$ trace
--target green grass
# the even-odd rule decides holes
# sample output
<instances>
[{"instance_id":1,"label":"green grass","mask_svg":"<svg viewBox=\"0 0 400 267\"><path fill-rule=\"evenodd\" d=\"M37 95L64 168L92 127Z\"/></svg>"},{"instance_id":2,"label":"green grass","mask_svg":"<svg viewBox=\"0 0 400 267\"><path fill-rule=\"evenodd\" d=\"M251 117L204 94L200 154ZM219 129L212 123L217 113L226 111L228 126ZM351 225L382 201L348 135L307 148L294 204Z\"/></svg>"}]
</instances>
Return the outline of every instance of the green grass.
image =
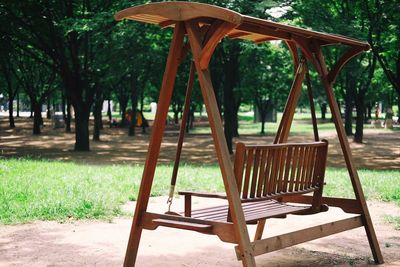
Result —
<instances>
[{"instance_id":1,"label":"green grass","mask_svg":"<svg viewBox=\"0 0 400 267\"><path fill-rule=\"evenodd\" d=\"M5 224L23 223L35 220L55 220L62 221L70 219L108 219L123 214L120 205L130 200L134 200L138 192L143 165L127 166L118 165L110 166L92 166L73 163L64 163L44 160L16 159L4 160L3 158L0 162L0 223ZM361 170L360 175L366 198L387 201L393 201L400 205L400 171L381 171ZM183 164L179 171L177 190L193 190L213 192L224 191L218 165L187 165ZM328 168L326 180L325 195L344 197L352 197L353 195L350 182L346 170L340 169ZM172 166L160 165L157 169L152 192L152 196L167 195L169 188L169 182L172 170Z\"/></svg>"},{"instance_id":2,"label":"green grass","mask_svg":"<svg viewBox=\"0 0 400 267\"><path fill-rule=\"evenodd\" d=\"M385 215L385 220L390 223L393 224L396 230L400 230L400 216L396 216L388 215L386 217Z\"/></svg>"}]
</instances>

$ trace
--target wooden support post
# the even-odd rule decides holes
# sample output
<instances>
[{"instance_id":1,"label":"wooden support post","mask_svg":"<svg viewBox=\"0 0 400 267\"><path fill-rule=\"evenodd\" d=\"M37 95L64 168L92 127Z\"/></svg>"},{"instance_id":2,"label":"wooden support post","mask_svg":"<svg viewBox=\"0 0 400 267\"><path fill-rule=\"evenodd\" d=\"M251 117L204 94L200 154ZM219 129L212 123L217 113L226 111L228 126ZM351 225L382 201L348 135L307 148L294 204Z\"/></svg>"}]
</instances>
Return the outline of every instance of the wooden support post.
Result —
<instances>
[{"instance_id":1,"label":"wooden support post","mask_svg":"<svg viewBox=\"0 0 400 267\"><path fill-rule=\"evenodd\" d=\"M143 227L141 222L143 213L146 211L148 203L154 175L166 122L170 101L175 81L183 45L183 40L185 33L185 29L182 22L176 24L174 31L173 38L171 42L169 53L164 74L158 102L158 107L152 130L147 156L137 202L126 253L125 257L124 266L126 267L135 265L140 239Z\"/></svg>"},{"instance_id":2,"label":"wooden support post","mask_svg":"<svg viewBox=\"0 0 400 267\"><path fill-rule=\"evenodd\" d=\"M224 135L222 122L220 117L208 68L200 63L202 53L202 49L200 31L198 24L193 21L186 21L185 24L188 35L202 93L214 141L216 152L222 175L233 222L235 234L240 252L242 262L244 266L255 267L255 261L252 249L250 245L250 241L240 200L232 164L230 158L229 153ZM213 40L217 42L220 40ZM203 62L208 60L204 59Z\"/></svg>"},{"instance_id":3,"label":"wooden support post","mask_svg":"<svg viewBox=\"0 0 400 267\"><path fill-rule=\"evenodd\" d=\"M292 86L283 114L279 127L274 140L274 143L283 143L287 141L291 126L295 111L300 94L302 84L304 79L305 73L305 63L303 59L298 66Z\"/></svg>"},{"instance_id":4,"label":"wooden support post","mask_svg":"<svg viewBox=\"0 0 400 267\"><path fill-rule=\"evenodd\" d=\"M313 97L311 80L309 70L307 64L306 66L306 79L307 89L310 106L311 115L313 127L314 139L315 141L319 141L319 136L318 131L317 120L315 110L314 100Z\"/></svg>"},{"instance_id":5,"label":"wooden support post","mask_svg":"<svg viewBox=\"0 0 400 267\"><path fill-rule=\"evenodd\" d=\"M344 129L339 108L334 95L331 82L329 80L327 67L320 47L317 48L315 52L316 62L320 65L315 67L320 70L320 77L326 92L333 119L343 153L346 164L352 184L356 199L359 203L362 209L362 215L363 221L369 242L375 262L379 264L385 263L384 262L379 245L368 209L363 192L360 180L353 160L349 144Z\"/></svg>"},{"instance_id":6,"label":"wooden support post","mask_svg":"<svg viewBox=\"0 0 400 267\"><path fill-rule=\"evenodd\" d=\"M274 251L295 245L305 242L324 237L345 231L360 227L364 224L362 221L361 216L356 216L345 219L316 226L304 229L281 235L259 240L252 242L252 246L254 249L254 253L256 256ZM239 259L238 250L237 252L238 259Z\"/></svg>"}]
</instances>

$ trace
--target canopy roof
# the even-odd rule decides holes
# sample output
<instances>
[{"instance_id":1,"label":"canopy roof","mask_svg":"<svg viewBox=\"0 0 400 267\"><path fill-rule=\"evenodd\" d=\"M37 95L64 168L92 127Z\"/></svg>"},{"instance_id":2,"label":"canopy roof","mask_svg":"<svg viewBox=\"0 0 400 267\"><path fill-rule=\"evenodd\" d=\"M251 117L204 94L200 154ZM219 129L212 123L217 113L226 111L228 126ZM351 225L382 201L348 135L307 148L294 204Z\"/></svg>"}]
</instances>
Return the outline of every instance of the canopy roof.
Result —
<instances>
[{"instance_id":1,"label":"canopy roof","mask_svg":"<svg viewBox=\"0 0 400 267\"><path fill-rule=\"evenodd\" d=\"M297 41L302 40L308 42L316 42L320 45L324 45L341 44L368 51L370 47L368 43L344 36L319 32L301 28L244 15L221 7L201 3L185 2L161 2L146 4L125 9L115 14L116 20L128 19L152 24L156 24L161 27L174 26L176 22L197 19L200 24L210 24L216 20L227 22L236 26L226 34L227 37L248 40L258 43L273 40Z\"/></svg>"}]
</instances>

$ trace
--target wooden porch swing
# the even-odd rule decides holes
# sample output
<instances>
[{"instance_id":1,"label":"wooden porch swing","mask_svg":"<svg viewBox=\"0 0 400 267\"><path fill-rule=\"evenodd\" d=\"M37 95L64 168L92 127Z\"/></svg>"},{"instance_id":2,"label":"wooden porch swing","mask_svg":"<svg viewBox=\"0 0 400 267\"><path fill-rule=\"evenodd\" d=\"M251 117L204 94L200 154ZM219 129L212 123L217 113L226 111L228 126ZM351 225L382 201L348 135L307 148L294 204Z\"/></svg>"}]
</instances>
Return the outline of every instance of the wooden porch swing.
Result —
<instances>
[{"instance_id":1,"label":"wooden porch swing","mask_svg":"<svg viewBox=\"0 0 400 267\"><path fill-rule=\"evenodd\" d=\"M333 93L332 85L341 69L347 61L361 52L369 50L369 44L351 38L312 31L243 15L227 9L205 4L186 2L162 2L142 5L122 10L115 15L116 20L128 19L174 28L174 32L167 61L141 184L125 258L124 266L134 266L143 229L154 230L160 226L196 231L201 233L216 235L223 241L237 244L236 248L237 258L246 266L255 266L255 256L333 234L364 226L375 262L379 264L383 263L383 259L350 150L349 144L344 131L338 106ZM211 57L219 42L225 37L248 40L258 43L274 40L286 41L294 62L295 76L280 124L273 145L247 145L239 142L236 147L234 165L231 161L226 143L208 68ZM195 73L197 74L209 121L225 188L226 194L215 194L196 192L178 192L185 197L185 211L181 213L171 212L169 208L165 214L147 212L148 203L171 97L178 67L190 50L193 60L191 65L179 138L168 203L170 207L174 193L176 180ZM313 64L323 84L356 198L350 199L322 197L327 154L328 142L319 138L311 87L307 64ZM284 218L289 214L311 214L327 211L329 206L339 207L348 213L354 213L352 217L274 237L262 239L262 235L266 218ZM314 142L306 143L287 143L289 132L304 79L308 88L314 133ZM342 45L349 48L329 71L325 63L321 48L330 45ZM228 200L226 205L196 210L192 210L191 202L192 196L221 198ZM247 224L257 223L257 231L253 242L250 241Z\"/></svg>"}]
</instances>

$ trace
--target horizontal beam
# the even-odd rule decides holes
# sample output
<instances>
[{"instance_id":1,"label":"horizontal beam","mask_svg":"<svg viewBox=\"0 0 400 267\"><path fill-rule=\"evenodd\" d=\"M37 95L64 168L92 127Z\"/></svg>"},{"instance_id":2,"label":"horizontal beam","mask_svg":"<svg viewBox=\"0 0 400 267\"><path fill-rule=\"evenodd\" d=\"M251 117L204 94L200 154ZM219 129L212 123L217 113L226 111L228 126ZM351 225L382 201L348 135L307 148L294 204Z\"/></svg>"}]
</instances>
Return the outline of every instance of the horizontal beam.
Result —
<instances>
[{"instance_id":1,"label":"horizontal beam","mask_svg":"<svg viewBox=\"0 0 400 267\"><path fill-rule=\"evenodd\" d=\"M142 216L142 228L149 230L154 230L160 226L164 226L172 228L176 228L195 231L205 234L216 235L224 242L233 243L237 244L237 242L233 227L233 223L227 222L221 222L205 220L191 218L189 217L178 216L174 215L160 214L148 212L144 212ZM188 227L191 225L197 227ZM200 225L204 225L204 227L200 227ZM175 224L173 223L175 220Z\"/></svg>"},{"instance_id":2,"label":"horizontal beam","mask_svg":"<svg viewBox=\"0 0 400 267\"><path fill-rule=\"evenodd\" d=\"M361 215L329 223L316 226L301 230L277 236L255 241L251 243L254 252L254 256L260 255L295 245L305 242L324 237L345 231L363 226ZM235 248L238 260L240 260L241 256L237 246Z\"/></svg>"},{"instance_id":3,"label":"horizontal beam","mask_svg":"<svg viewBox=\"0 0 400 267\"><path fill-rule=\"evenodd\" d=\"M362 209L358 201L355 199L338 198L332 197L322 197L322 201L321 199L322 204L325 204L331 207L336 207L341 208L344 212L349 213L362 214ZM307 195L294 195L290 196L284 196L282 200L284 202L289 202L303 204L312 204L313 198L313 196Z\"/></svg>"}]
</instances>

